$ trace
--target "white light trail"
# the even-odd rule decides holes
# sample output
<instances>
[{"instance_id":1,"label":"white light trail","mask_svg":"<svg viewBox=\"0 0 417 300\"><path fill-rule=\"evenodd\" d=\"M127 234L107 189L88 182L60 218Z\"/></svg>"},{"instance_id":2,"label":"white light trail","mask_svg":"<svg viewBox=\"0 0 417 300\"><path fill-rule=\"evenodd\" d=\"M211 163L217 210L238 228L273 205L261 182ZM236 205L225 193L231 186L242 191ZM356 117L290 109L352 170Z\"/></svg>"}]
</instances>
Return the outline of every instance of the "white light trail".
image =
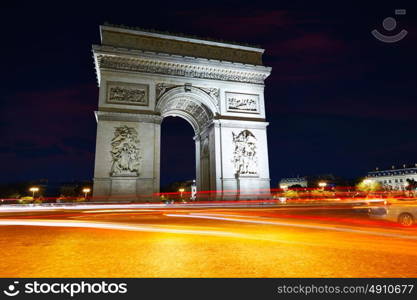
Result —
<instances>
[{"instance_id":1,"label":"white light trail","mask_svg":"<svg viewBox=\"0 0 417 300\"><path fill-rule=\"evenodd\" d=\"M152 232L164 233L179 234L204 235L218 236L233 237L239 237L239 235L235 233L206 230L196 230L180 229L162 228L153 226L143 225L131 225L112 223L84 222L76 221L34 220L30 220L11 219L7 220L0 220L0 226L27 226L54 227L85 228L129 231Z\"/></svg>"},{"instance_id":2,"label":"white light trail","mask_svg":"<svg viewBox=\"0 0 417 300\"><path fill-rule=\"evenodd\" d=\"M156 210L150 209L139 209L141 210L133 209L108 209L106 210L94 210L82 211L82 213L87 213L85 214L94 213L112 213L129 212L153 212Z\"/></svg>"},{"instance_id":3,"label":"white light trail","mask_svg":"<svg viewBox=\"0 0 417 300\"><path fill-rule=\"evenodd\" d=\"M315 225L294 223L284 222L276 222L260 220L245 219L239 218L217 217L205 215L197 214L165 214L166 216L173 217L196 218L205 219L209 219L226 221L246 223L262 224L269 225L281 226L290 227L296 227L309 229L313 229L344 232L371 235L397 238L406 239L417 240L417 236L413 236L391 233L355 229L332 226ZM218 215L221 216L221 214Z\"/></svg>"},{"instance_id":4,"label":"white light trail","mask_svg":"<svg viewBox=\"0 0 417 300\"><path fill-rule=\"evenodd\" d=\"M7 212L30 212L43 211L66 210L83 210L106 209L130 209L153 208L167 208L166 204L107 204L87 205L58 205L44 206L40 205L26 206L27 205L18 206L6 205L0 206L0 213Z\"/></svg>"}]
</instances>

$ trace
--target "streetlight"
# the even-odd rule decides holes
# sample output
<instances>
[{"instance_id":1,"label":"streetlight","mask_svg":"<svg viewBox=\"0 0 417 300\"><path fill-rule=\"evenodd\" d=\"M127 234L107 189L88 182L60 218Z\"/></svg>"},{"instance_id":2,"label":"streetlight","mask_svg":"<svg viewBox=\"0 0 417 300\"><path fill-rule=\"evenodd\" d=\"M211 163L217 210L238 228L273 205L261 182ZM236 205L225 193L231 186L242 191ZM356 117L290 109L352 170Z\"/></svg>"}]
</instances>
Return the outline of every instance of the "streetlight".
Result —
<instances>
[{"instance_id":1,"label":"streetlight","mask_svg":"<svg viewBox=\"0 0 417 300\"><path fill-rule=\"evenodd\" d=\"M34 200L35 194L35 193L39 191L39 188L37 187L32 187L28 190L32 192L32 196Z\"/></svg>"},{"instance_id":2,"label":"streetlight","mask_svg":"<svg viewBox=\"0 0 417 300\"><path fill-rule=\"evenodd\" d=\"M178 191L180 192L180 196L182 200L183 192L186 190L184 188L180 188Z\"/></svg>"},{"instance_id":3,"label":"streetlight","mask_svg":"<svg viewBox=\"0 0 417 300\"><path fill-rule=\"evenodd\" d=\"M326 187L327 185L327 183L323 181L322 181L318 183L318 186L322 188Z\"/></svg>"},{"instance_id":4,"label":"streetlight","mask_svg":"<svg viewBox=\"0 0 417 300\"><path fill-rule=\"evenodd\" d=\"M374 181L370 179L367 179L363 180L363 183L367 185L371 184L371 183Z\"/></svg>"},{"instance_id":5,"label":"streetlight","mask_svg":"<svg viewBox=\"0 0 417 300\"><path fill-rule=\"evenodd\" d=\"M91 189L89 188L85 188L81 191L85 194L85 201L87 198L87 194L91 192Z\"/></svg>"},{"instance_id":6,"label":"streetlight","mask_svg":"<svg viewBox=\"0 0 417 300\"><path fill-rule=\"evenodd\" d=\"M193 182L191 186L191 200L196 200L197 188L196 184L196 180L193 180Z\"/></svg>"}]
</instances>

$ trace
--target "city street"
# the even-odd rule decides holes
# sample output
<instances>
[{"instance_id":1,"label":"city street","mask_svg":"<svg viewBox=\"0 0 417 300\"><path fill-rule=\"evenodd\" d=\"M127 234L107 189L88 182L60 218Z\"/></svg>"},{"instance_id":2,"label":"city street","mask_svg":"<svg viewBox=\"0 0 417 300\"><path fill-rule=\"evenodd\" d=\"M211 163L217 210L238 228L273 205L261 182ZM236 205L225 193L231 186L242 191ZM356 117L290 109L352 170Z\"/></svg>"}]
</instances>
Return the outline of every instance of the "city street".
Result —
<instances>
[{"instance_id":1,"label":"city street","mask_svg":"<svg viewBox=\"0 0 417 300\"><path fill-rule=\"evenodd\" d=\"M0 211L1 277L417 277L415 262L417 257L417 227L403 228L396 224L370 219L363 211L346 206L328 207L222 207L202 208L172 207L164 205L125 206L120 205L113 207L94 207L39 209L25 211L4 209Z\"/></svg>"}]
</instances>

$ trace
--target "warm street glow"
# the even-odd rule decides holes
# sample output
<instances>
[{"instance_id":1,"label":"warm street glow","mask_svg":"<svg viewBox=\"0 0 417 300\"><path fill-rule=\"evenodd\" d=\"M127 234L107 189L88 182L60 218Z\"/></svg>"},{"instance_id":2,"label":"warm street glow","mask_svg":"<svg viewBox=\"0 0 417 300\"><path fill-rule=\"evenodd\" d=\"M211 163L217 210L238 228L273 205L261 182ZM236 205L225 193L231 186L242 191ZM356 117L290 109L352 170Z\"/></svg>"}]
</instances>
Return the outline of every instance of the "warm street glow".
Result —
<instances>
[{"instance_id":1,"label":"warm street glow","mask_svg":"<svg viewBox=\"0 0 417 300\"><path fill-rule=\"evenodd\" d=\"M37 187L32 187L28 190L32 192L32 197L35 198L35 193L39 191L39 188Z\"/></svg>"},{"instance_id":2,"label":"warm street glow","mask_svg":"<svg viewBox=\"0 0 417 300\"><path fill-rule=\"evenodd\" d=\"M81 191L83 191L83 193L87 193L91 192L91 189L89 188L85 188Z\"/></svg>"},{"instance_id":3,"label":"warm street glow","mask_svg":"<svg viewBox=\"0 0 417 300\"><path fill-rule=\"evenodd\" d=\"M326 187L327 185L327 183L325 182L319 182L318 185L320 187Z\"/></svg>"},{"instance_id":4,"label":"warm street glow","mask_svg":"<svg viewBox=\"0 0 417 300\"><path fill-rule=\"evenodd\" d=\"M409 264L414 257L417 243L417 228L412 226L405 228L394 221L371 219L362 204L357 206L336 204L330 208L328 204L307 206L280 204L275 200L276 206L251 206L244 201L234 201L227 204L211 203L218 207L210 207L207 203L195 205L135 204L70 204L6 205L1 207L0 230L3 254L6 258L1 273L3 277L21 276L64 277L78 276L89 277L253 277L318 276L365 277L383 275L395 277L415 277L415 271ZM42 263L33 258L45 254ZM293 259L296 252L300 259ZM367 199L368 203L379 199Z\"/></svg>"}]
</instances>

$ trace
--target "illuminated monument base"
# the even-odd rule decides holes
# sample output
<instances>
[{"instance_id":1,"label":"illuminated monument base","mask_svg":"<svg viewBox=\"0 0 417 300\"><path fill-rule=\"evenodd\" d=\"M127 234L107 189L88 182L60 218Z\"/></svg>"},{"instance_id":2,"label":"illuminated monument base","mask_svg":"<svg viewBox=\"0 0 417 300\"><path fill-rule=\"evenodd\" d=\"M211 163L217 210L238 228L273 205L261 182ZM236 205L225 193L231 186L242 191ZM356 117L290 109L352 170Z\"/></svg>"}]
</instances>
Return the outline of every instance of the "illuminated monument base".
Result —
<instances>
[{"instance_id":1,"label":"illuminated monument base","mask_svg":"<svg viewBox=\"0 0 417 300\"><path fill-rule=\"evenodd\" d=\"M217 198L222 198L222 191L236 190L240 192L240 197L259 189L268 190L270 186L265 115L264 102L264 80L270 73L270 68L263 66L261 60L263 49L194 39L109 26L101 26L101 46L92 46L100 89L98 110L95 114L98 125L97 130L93 201L160 201L154 194L159 192L160 180L160 128L164 118L168 116L181 117L191 124L195 132L196 158L196 179L198 191L217 191Z\"/></svg>"}]
</instances>

